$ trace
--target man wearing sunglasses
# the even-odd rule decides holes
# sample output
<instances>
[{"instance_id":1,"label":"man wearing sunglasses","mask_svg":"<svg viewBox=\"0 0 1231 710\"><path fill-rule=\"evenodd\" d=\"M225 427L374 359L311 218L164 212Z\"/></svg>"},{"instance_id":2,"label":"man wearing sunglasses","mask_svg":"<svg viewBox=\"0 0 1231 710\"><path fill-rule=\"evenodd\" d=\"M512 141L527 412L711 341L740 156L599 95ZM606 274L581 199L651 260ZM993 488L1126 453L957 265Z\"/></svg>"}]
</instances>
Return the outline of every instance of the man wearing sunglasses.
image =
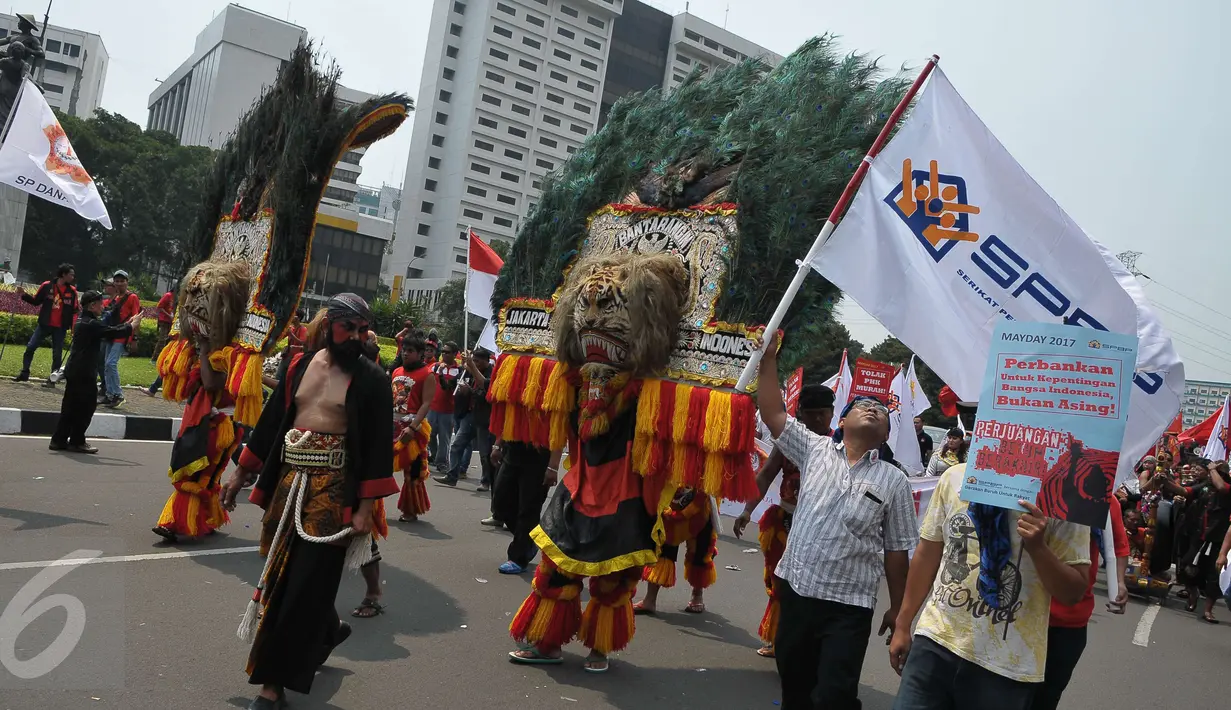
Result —
<instances>
[{"instance_id":1,"label":"man wearing sunglasses","mask_svg":"<svg viewBox=\"0 0 1231 710\"><path fill-rule=\"evenodd\" d=\"M889 422L887 406L872 397L857 397L845 407L839 420L840 441L817 433L787 414L778 383L776 334L760 364L757 395L760 413L784 458L799 467L801 478L791 532L775 574L780 597L780 619L774 645L784 710L810 710L823 707L838 710L857 710L859 679L872 628L876 596L882 574L887 578L891 604L880 625L880 636L893 630L906 583L910 552L918 537L913 498L907 477L897 468L879 457L879 449L888 440Z\"/></svg>"},{"instance_id":2,"label":"man wearing sunglasses","mask_svg":"<svg viewBox=\"0 0 1231 710\"><path fill-rule=\"evenodd\" d=\"M285 690L309 693L316 670L350 634L350 625L340 622L334 604L352 537L384 531L383 508L377 501L400 490L393 477L392 387L382 368L365 354L372 314L364 299L346 292L331 299L309 329L307 352L294 357L266 404L226 490L223 505L234 510L236 495L252 471L260 473L249 500L265 509L260 545L268 560L253 601L263 607L248 661L249 683L261 686L260 694L249 707L258 710L285 708ZM380 576L374 565L363 576ZM323 541L341 535L336 544ZM355 544L375 545L365 539Z\"/></svg>"}]
</instances>

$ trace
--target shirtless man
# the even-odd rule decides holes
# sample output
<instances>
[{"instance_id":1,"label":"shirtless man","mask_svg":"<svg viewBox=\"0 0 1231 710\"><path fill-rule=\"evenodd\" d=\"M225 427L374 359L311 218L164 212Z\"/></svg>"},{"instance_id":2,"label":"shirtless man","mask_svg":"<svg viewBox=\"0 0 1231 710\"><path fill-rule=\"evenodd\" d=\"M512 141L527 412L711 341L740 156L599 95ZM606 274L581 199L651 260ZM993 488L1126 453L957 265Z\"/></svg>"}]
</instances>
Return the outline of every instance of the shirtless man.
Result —
<instances>
[{"instance_id":1,"label":"shirtless man","mask_svg":"<svg viewBox=\"0 0 1231 710\"><path fill-rule=\"evenodd\" d=\"M384 372L363 352L372 315L365 301L354 294L342 294L330 300L309 329L305 353L294 358L267 403L226 491L225 504L234 509L236 495L252 472L261 472L249 499L265 509L260 550L270 558L254 598L264 608L248 660L249 683L261 686L260 693L248 707L253 710L275 710L286 706L285 690L309 693L315 671L350 633L350 626L339 620L334 604L347 553L348 536L329 543L319 541L350 532L356 536L372 532L375 500L399 491L392 475L391 389ZM302 536L289 519L277 535L287 502L298 487L306 488L301 507L290 512L302 521Z\"/></svg>"}]
</instances>

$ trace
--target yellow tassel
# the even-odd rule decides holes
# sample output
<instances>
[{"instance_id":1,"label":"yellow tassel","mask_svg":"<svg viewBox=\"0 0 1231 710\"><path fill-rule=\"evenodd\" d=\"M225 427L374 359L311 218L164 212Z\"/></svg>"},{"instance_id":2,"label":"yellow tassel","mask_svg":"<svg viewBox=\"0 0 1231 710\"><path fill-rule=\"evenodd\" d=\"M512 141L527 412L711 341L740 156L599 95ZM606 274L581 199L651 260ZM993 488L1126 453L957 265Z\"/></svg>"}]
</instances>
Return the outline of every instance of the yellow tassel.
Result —
<instances>
[{"instance_id":1,"label":"yellow tassel","mask_svg":"<svg viewBox=\"0 0 1231 710\"><path fill-rule=\"evenodd\" d=\"M550 449L554 451L561 450L566 446L568 435L569 413L565 412L553 412L550 416L550 441L549 439Z\"/></svg>"},{"instance_id":2,"label":"yellow tassel","mask_svg":"<svg viewBox=\"0 0 1231 710\"><path fill-rule=\"evenodd\" d=\"M592 641L592 648L600 653L610 653L614 646L614 608L603 604L597 610L597 615L595 627L595 637Z\"/></svg>"},{"instance_id":3,"label":"yellow tassel","mask_svg":"<svg viewBox=\"0 0 1231 710\"><path fill-rule=\"evenodd\" d=\"M518 406L511 403L507 405L501 434L501 438L506 441L514 441L515 425L516 417L525 416L525 412Z\"/></svg>"},{"instance_id":4,"label":"yellow tassel","mask_svg":"<svg viewBox=\"0 0 1231 710\"><path fill-rule=\"evenodd\" d=\"M666 535L665 524L662 515L662 511L666 510L674 497L677 486L671 485L665 485L661 491L657 509L659 512L652 530L652 538L656 545L656 555L660 555L662 546L666 543Z\"/></svg>"},{"instance_id":5,"label":"yellow tassel","mask_svg":"<svg viewBox=\"0 0 1231 710\"><path fill-rule=\"evenodd\" d=\"M671 435L671 440L677 443L684 443L688 419L690 396L693 388L689 385L676 384L673 417L673 425Z\"/></svg>"},{"instance_id":6,"label":"yellow tassel","mask_svg":"<svg viewBox=\"0 0 1231 710\"><path fill-rule=\"evenodd\" d=\"M652 435L658 419L661 401L661 393L662 381L655 379L645 379L639 397L636 418L636 435Z\"/></svg>"},{"instance_id":7,"label":"yellow tassel","mask_svg":"<svg viewBox=\"0 0 1231 710\"><path fill-rule=\"evenodd\" d=\"M511 384L519 356L513 355L508 355L502 362L500 367L497 371L494 379L491 384L491 392L494 400L500 402L508 402L510 394Z\"/></svg>"},{"instance_id":8,"label":"yellow tassel","mask_svg":"<svg viewBox=\"0 0 1231 710\"><path fill-rule=\"evenodd\" d=\"M226 451L234 441L234 437L235 433L233 424L230 418L224 417L217 426L216 446L219 451Z\"/></svg>"},{"instance_id":9,"label":"yellow tassel","mask_svg":"<svg viewBox=\"0 0 1231 710\"><path fill-rule=\"evenodd\" d=\"M544 410L551 412L567 412L573 409L576 399L569 385L565 376L568 368L562 363L558 362L548 377L547 387L544 396Z\"/></svg>"},{"instance_id":10,"label":"yellow tassel","mask_svg":"<svg viewBox=\"0 0 1231 710\"><path fill-rule=\"evenodd\" d=\"M722 492L724 460L724 454L707 452L705 455L704 476L702 487L704 493L714 496L721 496Z\"/></svg>"},{"instance_id":11,"label":"yellow tassel","mask_svg":"<svg viewBox=\"0 0 1231 710\"><path fill-rule=\"evenodd\" d=\"M526 383L520 397L520 401L527 409L536 410L539 408L538 398L542 389L540 381L542 370L546 362L544 358L536 357L531 359L527 374Z\"/></svg>"},{"instance_id":12,"label":"yellow tassel","mask_svg":"<svg viewBox=\"0 0 1231 710\"><path fill-rule=\"evenodd\" d=\"M555 610L556 600L540 596L534 617L526 633L526 641L533 643L540 641L545 637L547 629L550 623Z\"/></svg>"},{"instance_id":13,"label":"yellow tassel","mask_svg":"<svg viewBox=\"0 0 1231 710\"><path fill-rule=\"evenodd\" d=\"M191 367L192 360L195 358L196 354L195 348L185 340L184 345L179 351L173 364L173 373L182 377L186 377Z\"/></svg>"},{"instance_id":14,"label":"yellow tassel","mask_svg":"<svg viewBox=\"0 0 1231 710\"><path fill-rule=\"evenodd\" d=\"M676 561L660 557L654 564L648 568L644 577L644 581L666 588L670 588L674 586L676 582Z\"/></svg>"},{"instance_id":15,"label":"yellow tassel","mask_svg":"<svg viewBox=\"0 0 1231 710\"><path fill-rule=\"evenodd\" d=\"M724 452L728 450L730 443L731 417L731 399L730 394L716 391L711 391L705 416L706 422L704 441L704 447L707 452Z\"/></svg>"},{"instance_id":16,"label":"yellow tassel","mask_svg":"<svg viewBox=\"0 0 1231 710\"><path fill-rule=\"evenodd\" d=\"M634 439L633 452L634 471L640 475L644 476L648 472L653 441L653 435L644 435L638 432Z\"/></svg>"},{"instance_id":17,"label":"yellow tassel","mask_svg":"<svg viewBox=\"0 0 1231 710\"><path fill-rule=\"evenodd\" d=\"M247 360L239 392L239 396L252 396L261 397L263 393L263 384L262 379L264 358L258 353L249 353L246 359Z\"/></svg>"}]
</instances>

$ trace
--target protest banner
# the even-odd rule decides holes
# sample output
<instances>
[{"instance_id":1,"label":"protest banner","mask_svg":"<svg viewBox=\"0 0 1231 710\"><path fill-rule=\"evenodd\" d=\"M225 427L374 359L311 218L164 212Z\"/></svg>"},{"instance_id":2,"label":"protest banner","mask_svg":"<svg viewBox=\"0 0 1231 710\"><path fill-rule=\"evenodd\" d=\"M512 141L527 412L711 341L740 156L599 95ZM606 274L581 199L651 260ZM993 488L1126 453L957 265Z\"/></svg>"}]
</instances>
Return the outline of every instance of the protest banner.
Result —
<instances>
[{"instance_id":1,"label":"protest banner","mask_svg":"<svg viewBox=\"0 0 1231 710\"><path fill-rule=\"evenodd\" d=\"M800 394L802 389L803 379L803 368L801 367L796 369L786 381L784 389L784 400L787 413L792 416L796 415L798 408Z\"/></svg>"},{"instance_id":2,"label":"protest banner","mask_svg":"<svg viewBox=\"0 0 1231 710\"><path fill-rule=\"evenodd\" d=\"M1036 501L1046 516L1097 527L1104 527L1127 420L1138 345L1136 336L1093 331L1075 326L1003 320L994 330L961 496L963 500L1018 510L1018 500Z\"/></svg>"},{"instance_id":3,"label":"protest banner","mask_svg":"<svg viewBox=\"0 0 1231 710\"><path fill-rule=\"evenodd\" d=\"M843 403L843 407L857 396L869 396L874 397L884 403L889 404L891 385L897 370L891 365L861 358L857 358L855 364L849 399Z\"/></svg>"}]
</instances>

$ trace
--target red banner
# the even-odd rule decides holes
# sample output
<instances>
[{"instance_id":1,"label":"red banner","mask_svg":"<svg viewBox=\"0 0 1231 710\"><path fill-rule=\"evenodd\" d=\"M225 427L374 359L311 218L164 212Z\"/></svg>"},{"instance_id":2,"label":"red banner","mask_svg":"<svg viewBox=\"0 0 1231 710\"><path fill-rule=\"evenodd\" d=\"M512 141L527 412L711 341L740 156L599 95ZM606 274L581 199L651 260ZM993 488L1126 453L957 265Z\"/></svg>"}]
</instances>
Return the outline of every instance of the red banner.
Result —
<instances>
[{"instance_id":1,"label":"red banner","mask_svg":"<svg viewBox=\"0 0 1231 710\"><path fill-rule=\"evenodd\" d=\"M784 390L784 397L787 413L792 416L796 415L798 408L799 399L802 387L803 375L803 369L801 366L786 379Z\"/></svg>"},{"instance_id":2,"label":"red banner","mask_svg":"<svg viewBox=\"0 0 1231 710\"><path fill-rule=\"evenodd\" d=\"M874 361L858 358L855 363L850 397L847 402L852 400L857 396L871 396L887 404L889 400L891 384L896 371L894 366Z\"/></svg>"}]
</instances>

